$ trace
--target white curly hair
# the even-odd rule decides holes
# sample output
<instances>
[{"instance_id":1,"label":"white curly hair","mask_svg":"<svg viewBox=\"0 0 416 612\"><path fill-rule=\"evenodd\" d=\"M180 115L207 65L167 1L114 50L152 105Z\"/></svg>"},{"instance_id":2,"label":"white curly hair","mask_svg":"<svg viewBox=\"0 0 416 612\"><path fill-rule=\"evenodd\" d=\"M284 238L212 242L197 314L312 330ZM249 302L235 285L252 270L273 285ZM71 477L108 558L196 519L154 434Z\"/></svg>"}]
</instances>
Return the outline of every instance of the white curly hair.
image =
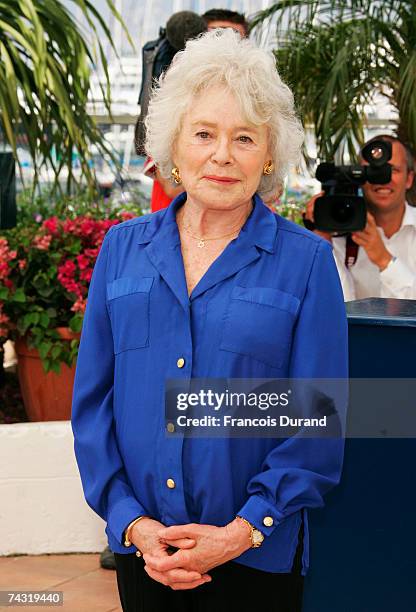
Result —
<instances>
[{"instance_id":1,"label":"white curly hair","mask_svg":"<svg viewBox=\"0 0 416 612\"><path fill-rule=\"evenodd\" d=\"M239 34L230 29L217 29L206 33L195 39L188 41L184 50L176 54L170 67L160 78L152 93L146 123L146 151L153 159L164 177L169 178L174 164L172 158L173 145L181 128L182 121L194 98L205 90L218 85L225 86L236 98L246 120L255 125L267 125L269 132L269 146L274 164L273 174L262 176L257 192L264 197L275 193L280 189L287 174L289 167L298 163L304 136L303 128L295 112L293 94L287 85L283 83L277 71L274 57L271 53L257 47L247 39L242 39Z\"/></svg>"}]
</instances>

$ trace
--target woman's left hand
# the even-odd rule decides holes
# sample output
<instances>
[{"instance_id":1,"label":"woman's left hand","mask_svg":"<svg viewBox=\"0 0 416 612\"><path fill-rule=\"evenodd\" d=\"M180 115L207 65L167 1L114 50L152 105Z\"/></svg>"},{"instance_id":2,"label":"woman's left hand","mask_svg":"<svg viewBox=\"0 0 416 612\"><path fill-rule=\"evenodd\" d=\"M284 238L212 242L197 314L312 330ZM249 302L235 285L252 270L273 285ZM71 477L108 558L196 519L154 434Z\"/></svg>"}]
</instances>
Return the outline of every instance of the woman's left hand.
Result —
<instances>
[{"instance_id":1,"label":"woman's left hand","mask_svg":"<svg viewBox=\"0 0 416 612\"><path fill-rule=\"evenodd\" d=\"M190 549L180 549L170 556L162 558L147 554L143 556L146 565L145 569L151 576L166 573L173 569L181 568L190 571L195 571L203 575L211 569L237 557L251 547L250 532L249 528L241 519L236 519L224 527L218 527L207 525L191 524L167 527L158 532L159 538L168 545L174 545L174 542L183 538L189 538L195 541L195 546Z\"/></svg>"}]
</instances>

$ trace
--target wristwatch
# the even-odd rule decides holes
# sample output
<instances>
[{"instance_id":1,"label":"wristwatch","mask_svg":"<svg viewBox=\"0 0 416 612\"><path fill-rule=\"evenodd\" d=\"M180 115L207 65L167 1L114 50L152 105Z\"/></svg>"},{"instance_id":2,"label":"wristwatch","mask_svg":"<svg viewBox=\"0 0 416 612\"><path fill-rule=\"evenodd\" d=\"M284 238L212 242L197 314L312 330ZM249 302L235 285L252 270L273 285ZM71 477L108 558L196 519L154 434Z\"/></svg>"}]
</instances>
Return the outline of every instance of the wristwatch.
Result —
<instances>
[{"instance_id":1,"label":"wristwatch","mask_svg":"<svg viewBox=\"0 0 416 612\"><path fill-rule=\"evenodd\" d=\"M247 520L243 517L237 515L236 519L237 518L238 518L246 523L249 527L251 531L250 535L251 541L251 548L259 548L264 540L264 536L262 532L256 528Z\"/></svg>"}]
</instances>

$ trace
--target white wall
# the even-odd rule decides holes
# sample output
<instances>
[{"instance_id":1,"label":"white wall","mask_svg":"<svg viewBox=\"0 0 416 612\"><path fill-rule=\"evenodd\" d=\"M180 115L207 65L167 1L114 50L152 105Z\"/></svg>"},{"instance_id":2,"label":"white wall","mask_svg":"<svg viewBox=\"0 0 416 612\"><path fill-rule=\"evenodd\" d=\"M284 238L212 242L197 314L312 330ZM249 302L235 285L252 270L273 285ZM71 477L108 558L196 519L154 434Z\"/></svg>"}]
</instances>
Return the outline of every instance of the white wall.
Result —
<instances>
[{"instance_id":1,"label":"white wall","mask_svg":"<svg viewBox=\"0 0 416 612\"><path fill-rule=\"evenodd\" d=\"M73 436L69 421L0 425L0 555L76 552L99 552L106 546L104 523L87 505L84 499L78 470L73 451Z\"/></svg>"}]
</instances>

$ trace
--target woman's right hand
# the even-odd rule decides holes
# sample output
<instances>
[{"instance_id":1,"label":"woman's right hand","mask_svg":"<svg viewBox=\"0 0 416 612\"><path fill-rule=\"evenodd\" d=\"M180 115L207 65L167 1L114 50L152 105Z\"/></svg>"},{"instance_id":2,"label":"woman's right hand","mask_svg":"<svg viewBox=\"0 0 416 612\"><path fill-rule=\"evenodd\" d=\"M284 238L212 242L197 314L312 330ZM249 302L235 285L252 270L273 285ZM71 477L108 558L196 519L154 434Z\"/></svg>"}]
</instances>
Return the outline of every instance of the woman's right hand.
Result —
<instances>
[{"instance_id":1,"label":"woman's right hand","mask_svg":"<svg viewBox=\"0 0 416 612\"><path fill-rule=\"evenodd\" d=\"M161 541L157 534L165 527L162 523L153 519L146 517L134 525L130 537L132 542L142 554L147 554L163 558L169 556L168 550L170 547L166 543ZM180 568L174 569L164 572L156 572L144 566L150 577L163 584L170 587L175 590L182 589L180 590L192 589L212 579L207 575L202 575L195 571L190 571ZM188 549L195 546L195 540L190 538L182 538L170 543L170 546L180 549Z\"/></svg>"}]
</instances>

